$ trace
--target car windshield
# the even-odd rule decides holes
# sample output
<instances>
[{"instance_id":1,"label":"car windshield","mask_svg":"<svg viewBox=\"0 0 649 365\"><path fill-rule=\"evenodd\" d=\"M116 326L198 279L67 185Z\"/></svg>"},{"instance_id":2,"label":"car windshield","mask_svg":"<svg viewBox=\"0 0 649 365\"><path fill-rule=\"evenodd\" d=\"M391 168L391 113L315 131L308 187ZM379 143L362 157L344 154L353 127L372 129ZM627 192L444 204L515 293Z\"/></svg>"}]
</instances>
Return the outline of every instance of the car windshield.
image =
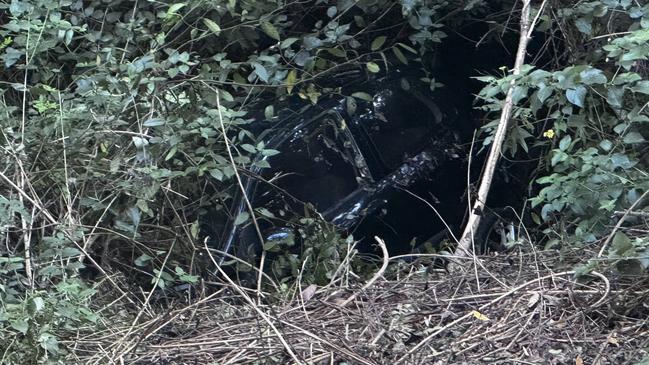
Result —
<instances>
[{"instance_id":1,"label":"car windshield","mask_svg":"<svg viewBox=\"0 0 649 365\"><path fill-rule=\"evenodd\" d=\"M345 127L341 119L328 113L323 116L318 117L297 130L284 142L278 148L281 153L269 159L271 168L264 174L264 178L270 182L271 189L263 188L261 200L268 202L278 195L278 189L290 193L292 197L300 201L312 203L319 212L325 211L358 188L357 174L355 164L355 155L352 148L352 142L344 131Z\"/></svg>"},{"instance_id":2,"label":"car windshield","mask_svg":"<svg viewBox=\"0 0 649 365\"><path fill-rule=\"evenodd\" d=\"M359 124L368 136L375 152L387 169L383 174L395 170L403 163L406 158L412 157L426 148L429 144L436 118L435 114L428 105L412 95L408 93L385 90L375 95L373 102L369 105L369 109L359 118Z\"/></svg>"}]
</instances>

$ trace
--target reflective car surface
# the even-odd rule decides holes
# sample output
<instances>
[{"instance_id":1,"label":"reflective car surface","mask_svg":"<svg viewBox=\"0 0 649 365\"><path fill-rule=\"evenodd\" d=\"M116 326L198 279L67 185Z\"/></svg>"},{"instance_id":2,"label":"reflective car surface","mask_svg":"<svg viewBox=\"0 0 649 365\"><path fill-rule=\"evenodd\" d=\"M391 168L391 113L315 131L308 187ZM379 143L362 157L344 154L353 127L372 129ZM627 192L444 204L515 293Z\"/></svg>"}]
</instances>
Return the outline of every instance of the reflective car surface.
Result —
<instances>
[{"instance_id":1,"label":"reflective car surface","mask_svg":"<svg viewBox=\"0 0 649 365\"><path fill-rule=\"evenodd\" d=\"M270 168L256 168L243 174L245 193L258 213L257 220L265 241L280 240L293 234L303 218L318 216L331 223L344 234L351 234L360 241L360 250L371 251L375 235L384 238L392 255L405 253L451 226L455 228L461 223L466 205L461 201L466 187L466 159L460 141L457 124L452 108L435 100L429 91L414 86L419 81L402 77L375 83L373 96L360 98L345 96L330 97L286 114L259 135L266 147L281 152L271 157L258 157L268 162ZM226 225L217 230L207 227L211 247L247 259L261 251L261 243L250 219L242 224L235 219L248 211L242 192L238 192L230 204Z\"/></svg>"}]
</instances>

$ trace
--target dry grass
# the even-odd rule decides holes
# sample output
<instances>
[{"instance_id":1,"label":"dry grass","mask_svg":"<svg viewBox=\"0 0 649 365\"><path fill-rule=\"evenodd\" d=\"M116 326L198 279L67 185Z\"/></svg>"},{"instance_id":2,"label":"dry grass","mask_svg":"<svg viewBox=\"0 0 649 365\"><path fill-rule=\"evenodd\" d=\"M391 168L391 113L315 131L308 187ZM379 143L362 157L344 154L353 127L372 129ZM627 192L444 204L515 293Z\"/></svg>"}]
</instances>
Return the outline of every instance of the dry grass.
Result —
<instances>
[{"instance_id":1,"label":"dry grass","mask_svg":"<svg viewBox=\"0 0 649 365\"><path fill-rule=\"evenodd\" d=\"M390 269L369 287L362 282L319 288L295 288L260 305L248 299L256 297L256 292L222 283L204 283L203 288L190 298L167 298L136 309L121 298L107 307L103 314L111 320L107 325L110 331L97 332L87 331L72 340L78 363L155 364L283 364L298 362L308 364L463 364L486 363L560 364L632 364L646 357L649 344L649 278L618 277L614 273L598 274L575 279L571 269L578 262L577 257L594 257L595 252L584 252L560 259L557 252L526 252L520 250L506 255L482 257L482 268L467 267L466 272L450 275L443 271L427 271L423 265L404 265L401 270ZM133 321L134 313L143 313L138 321ZM353 300L345 306L340 306L353 295Z\"/></svg>"}]
</instances>

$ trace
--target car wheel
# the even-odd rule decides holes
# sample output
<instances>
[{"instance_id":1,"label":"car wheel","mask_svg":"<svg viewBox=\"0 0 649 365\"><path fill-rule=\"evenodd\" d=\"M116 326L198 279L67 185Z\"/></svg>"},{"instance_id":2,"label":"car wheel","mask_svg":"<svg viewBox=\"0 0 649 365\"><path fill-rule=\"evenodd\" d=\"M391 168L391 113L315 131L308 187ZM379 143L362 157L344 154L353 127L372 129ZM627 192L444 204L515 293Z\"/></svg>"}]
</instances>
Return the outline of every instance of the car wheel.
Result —
<instances>
[{"instance_id":1,"label":"car wheel","mask_svg":"<svg viewBox=\"0 0 649 365\"><path fill-rule=\"evenodd\" d=\"M480 225L474 235L474 241L476 245L476 250L478 254L486 254L490 252L501 251L507 250L511 245L517 243L519 238L518 219L511 208L497 208L489 210L483 214ZM442 230L414 248L412 253L424 253L434 251L439 251L444 248L445 243L453 243L454 240L447 230Z\"/></svg>"},{"instance_id":2,"label":"car wheel","mask_svg":"<svg viewBox=\"0 0 649 365\"><path fill-rule=\"evenodd\" d=\"M507 207L491 209L484 213L479 227L475 235L476 240L476 244L479 243L479 254L486 254L490 252L505 251L519 240L518 218L512 208Z\"/></svg>"}]
</instances>

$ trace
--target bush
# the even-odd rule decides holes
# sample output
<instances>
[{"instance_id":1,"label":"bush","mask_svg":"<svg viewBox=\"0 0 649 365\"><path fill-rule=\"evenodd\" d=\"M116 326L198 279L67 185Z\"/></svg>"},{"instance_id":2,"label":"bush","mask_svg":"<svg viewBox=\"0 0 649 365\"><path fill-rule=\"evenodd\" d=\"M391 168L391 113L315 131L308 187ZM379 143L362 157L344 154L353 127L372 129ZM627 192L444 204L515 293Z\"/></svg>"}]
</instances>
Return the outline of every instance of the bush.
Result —
<instances>
[{"instance_id":1,"label":"bush","mask_svg":"<svg viewBox=\"0 0 649 365\"><path fill-rule=\"evenodd\" d=\"M537 194L531 199L532 207L540 207L540 212L535 217L537 223L546 222L547 248L556 245L570 249L594 242L609 233L613 212L631 207L649 187L649 179L647 175L646 138L649 134L646 124L649 119L646 106L649 101L649 75L645 70L649 51L645 44L649 36L649 6L641 7L630 1L596 1L568 6L558 4L559 22L542 15L539 28L551 34L564 29L566 51L572 54L561 62L557 70L545 70L528 65L515 80L514 96L516 108L507 146L509 152L515 155L518 148L528 151L533 148L539 160L535 190ZM499 111L503 96L510 87L513 75L502 78L481 77L488 84L480 93L484 111ZM484 127L488 132L494 130L492 122Z\"/></svg>"},{"instance_id":2,"label":"bush","mask_svg":"<svg viewBox=\"0 0 649 365\"><path fill-rule=\"evenodd\" d=\"M344 1L325 7L312 3L284 3L272 1L239 2L91 1L14 0L0 4L0 65L3 78L0 106L2 161L0 193L0 233L7 244L0 248L2 276L0 322L4 347L12 352L11 362L53 361L66 355L57 339L68 331L96 322L89 300L94 292L79 277L79 269L90 275L121 271L129 277L128 283L149 290L196 282L199 275L208 275L201 266L199 220L208 208L225 207L235 188L232 183L235 169L245 169L255 162L255 155L272 153L259 144L249 127L254 114L248 110L264 110L265 119L273 119L275 101L294 95L314 104L323 93L340 92L316 83L317 77L342 67L359 64L370 74L387 71L392 62L407 63L445 36L433 19L451 6L445 1L356 3ZM287 267L274 263L276 274L322 281L335 269L340 252L328 252L322 240L340 240L326 228L310 232L305 241L314 243L297 258L286 253L280 258L293 260ZM405 19L409 24L400 39L387 38L385 29L402 26ZM311 259L309 275L296 272L296 262ZM234 165L226 152L225 137L234 149Z\"/></svg>"}]
</instances>

